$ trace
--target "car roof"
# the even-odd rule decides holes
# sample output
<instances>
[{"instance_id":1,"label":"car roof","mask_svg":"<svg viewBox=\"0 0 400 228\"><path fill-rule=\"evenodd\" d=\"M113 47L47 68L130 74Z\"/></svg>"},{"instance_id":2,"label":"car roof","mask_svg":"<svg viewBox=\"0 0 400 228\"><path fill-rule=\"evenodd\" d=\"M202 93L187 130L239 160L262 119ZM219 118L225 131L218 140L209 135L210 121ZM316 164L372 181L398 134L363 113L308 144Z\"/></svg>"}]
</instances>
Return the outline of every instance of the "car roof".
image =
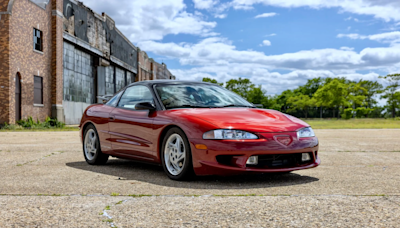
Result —
<instances>
[{"instance_id":1,"label":"car roof","mask_svg":"<svg viewBox=\"0 0 400 228\"><path fill-rule=\"evenodd\" d=\"M216 84L205 82L197 81L193 81L175 80L145 80L147 81L134 82L127 86L130 87L128 86L139 85L150 85L148 86L157 85L165 84L176 85L182 84L188 85L199 84L216 85Z\"/></svg>"}]
</instances>

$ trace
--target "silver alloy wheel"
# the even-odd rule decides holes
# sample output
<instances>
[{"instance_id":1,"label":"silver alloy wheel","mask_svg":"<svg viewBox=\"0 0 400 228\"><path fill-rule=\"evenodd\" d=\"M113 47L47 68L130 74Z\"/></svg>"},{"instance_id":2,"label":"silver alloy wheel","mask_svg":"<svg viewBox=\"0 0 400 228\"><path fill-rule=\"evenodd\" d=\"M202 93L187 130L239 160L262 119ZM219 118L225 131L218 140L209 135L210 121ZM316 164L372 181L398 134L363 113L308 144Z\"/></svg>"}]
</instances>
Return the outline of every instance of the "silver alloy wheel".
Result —
<instances>
[{"instance_id":1,"label":"silver alloy wheel","mask_svg":"<svg viewBox=\"0 0 400 228\"><path fill-rule=\"evenodd\" d=\"M86 133L86 134L84 142L85 155L88 160L93 160L97 152L97 147L96 143L97 139L96 133L93 129L89 129Z\"/></svg>"},{"instance_id":2,"label":"silver alloy wheel","mask_svg":"<svg viewBox=\"0 0 400 228\"><path fill-rule=\"evenodd\" d=\"M182 171L184 169L186 150L184 142L181 136L180 135L175 133L170 136L166 142L166 143L164 151L164 161L167 169L169 173L175 176L179 175Z\"/></svg>"}]
</instances>

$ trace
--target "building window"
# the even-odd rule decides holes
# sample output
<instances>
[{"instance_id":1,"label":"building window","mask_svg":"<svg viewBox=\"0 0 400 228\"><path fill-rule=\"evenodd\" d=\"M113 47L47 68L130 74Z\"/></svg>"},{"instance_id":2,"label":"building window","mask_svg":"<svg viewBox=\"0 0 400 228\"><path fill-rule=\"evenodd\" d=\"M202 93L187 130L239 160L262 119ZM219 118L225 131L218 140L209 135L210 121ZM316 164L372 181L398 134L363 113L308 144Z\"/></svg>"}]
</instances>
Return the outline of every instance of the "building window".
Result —
<instances>
[{"instance_id":1,"label":"building window","mask_svg":"<svg viewBox=\"0 0 400 228\"><path fill-rule=\"evenodd\" d=\"M132 84L130 83L134 82L134 77L132 73L131 72L127 72L127 85Z\"/></svg>"},{"instance_id":2,"label":"building window","mask_svg":"<svg viewBox=\"0 0 400 228\"><path fill-rule=\"evenodd\" d=\"M34 37L33 35L34 41L34 50L41 51L42 53L43 49L43 36L42 31L39 30L34 28Z\"/></svg>"},{"instance_id":3,"label":"building window","mask_svg":"<svg viewBox=\"0 0 400 228\"><path fill-rule=\"evenodd\" d=\"M34 104L43 104L43 78L38 76L34 76Z\"/></svg>"},{"instance_id":4,"label":"building window","mask_svg":"<svg viewBox=\"0 0 400 228\"><path fill-rule=\"evenodd\" d=\"M63 76L64 84L64 100L74 102L80 102L88 104L92 104L95 100L94 95L94 88L93 65L93 57L88 54L74 48L74 46L64 42L64 54L63 58L64 64L64 72Z\"/></svg>"},{"instance_id":5,"label":"building window","mask_svg":"<svg viewBox=\"0 0 400 228\"><path fill-rule=\"evenodd\" d=\"M114 66L110 66L106 67L106 95L114 95L115 93L115 88L114 71Z\"/></svg>"},{"instance_id":6,"label":"building window","mask_svg":"<svg viewBox=\"0 0 400 228\"><path fill-rule=\"evenodd\" d=\"M116 92L120 91L123 87L124 89L125 83L125 71L117 67L116 68L116 81L115 79L116 85Z\"/></svg>"}]
</instances>

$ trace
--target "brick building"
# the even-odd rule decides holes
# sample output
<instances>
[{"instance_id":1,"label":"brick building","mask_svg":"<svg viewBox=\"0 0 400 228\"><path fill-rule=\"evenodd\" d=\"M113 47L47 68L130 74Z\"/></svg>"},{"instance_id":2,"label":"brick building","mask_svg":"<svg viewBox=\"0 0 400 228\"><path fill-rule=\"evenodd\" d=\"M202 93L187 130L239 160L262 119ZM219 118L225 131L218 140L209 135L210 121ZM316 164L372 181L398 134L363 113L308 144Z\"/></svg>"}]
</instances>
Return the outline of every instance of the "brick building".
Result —
<instances>
[{"instance_id":1,"label":"brick building","mask_svg":"<svg viewBox=\"0 0 400 228\"><path fill-rule=\"evenodd\" d=\"M81 3L74 0L0 0L0 123L14 123L19 119L31 116L35 119L43 120L48 116L54 117L69 124L78 124L82 114L86 107L99 101L95 98L100 95L113 94L131 82L142 80L165 79L174 79L174 77L166 68L165 64L159 64L148 57L146 53L134 46L117 28L113 19L107 15L94 12Z\"/></svg>"},{"instance_id":2,"label":"brick building","mask_svg":"<svg viewBox=\"0 0 400 228\"><path fill-rule=\"evenodd\" d=\"M163 63L161 64L158 63L151 58L148 57L147 53L138 49L138 68L137 81L150 80L174 80L176 79L167 68L166 64Z\"/></svg>"}]
</instances>

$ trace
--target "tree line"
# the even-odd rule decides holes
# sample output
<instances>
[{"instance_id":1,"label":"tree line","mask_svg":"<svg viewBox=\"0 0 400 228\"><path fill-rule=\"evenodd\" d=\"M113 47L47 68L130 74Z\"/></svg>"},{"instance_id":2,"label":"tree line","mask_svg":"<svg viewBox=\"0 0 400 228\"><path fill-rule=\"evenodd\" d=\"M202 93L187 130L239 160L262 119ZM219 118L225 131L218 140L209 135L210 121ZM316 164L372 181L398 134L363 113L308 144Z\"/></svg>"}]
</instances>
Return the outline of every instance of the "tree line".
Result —
<instances>
[{"instance_id":1,"label":"tree line","mask_svg":"<svg viewBox=\"0 0 400 228\"><path fill-rule=\"evenodd\" d=\"M400 80L400 74L392 74L379 77L387 82L386 88L376 81L363 80L355 81L340 77L336 78L320 78L309 79L306 84L292 90L285 90L281 94L272 96L267 94L267 91L260 86L262 85L256 85L246 78L231 79L223 84L214 79L208 78L203 78L203 82L208 82L220 85L236 93L254 104L261 104L264 108L276 110L302 118L341 118L345 119L356 118L386 118L400 116ZM380 106L377 101L379 97L387 101L384 106Z\"/></svg>"}]
</instances>

